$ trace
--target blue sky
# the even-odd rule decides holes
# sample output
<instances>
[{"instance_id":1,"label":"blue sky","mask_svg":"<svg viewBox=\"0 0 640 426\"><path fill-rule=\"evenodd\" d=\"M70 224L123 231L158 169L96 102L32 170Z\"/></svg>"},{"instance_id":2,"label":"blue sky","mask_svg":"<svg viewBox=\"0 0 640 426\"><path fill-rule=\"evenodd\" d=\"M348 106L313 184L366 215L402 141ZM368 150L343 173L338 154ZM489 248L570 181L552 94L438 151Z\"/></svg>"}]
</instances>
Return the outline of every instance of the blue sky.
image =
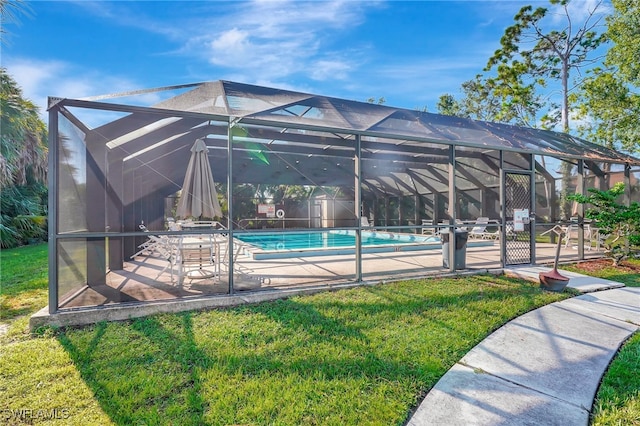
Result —
<instances>
[{"instance_id":1,"label":"blue sky","mask_svg":"<svg viewBox=\"0 0 640 426\"><path fill-rule=\"evenodd\" d=\"M2 48L2 64L22 88L25 96L39 105L43 114L47 96L82 97L140 89L222 79L294 90L361 101L383 97L387 105L435 112L437 99L443 93L459 94L460 84L481 72L491 54L497 49L504 29L513 23L513 17L523 5L548 6L548 1L440 1L119 1L115 2L63 1L28 1L28 15L20 15L18 23L7 23L4 28L9 34ZM575 0L571 5L578 10L585 10L596 0Z\"/></svg>"}]
</instances>

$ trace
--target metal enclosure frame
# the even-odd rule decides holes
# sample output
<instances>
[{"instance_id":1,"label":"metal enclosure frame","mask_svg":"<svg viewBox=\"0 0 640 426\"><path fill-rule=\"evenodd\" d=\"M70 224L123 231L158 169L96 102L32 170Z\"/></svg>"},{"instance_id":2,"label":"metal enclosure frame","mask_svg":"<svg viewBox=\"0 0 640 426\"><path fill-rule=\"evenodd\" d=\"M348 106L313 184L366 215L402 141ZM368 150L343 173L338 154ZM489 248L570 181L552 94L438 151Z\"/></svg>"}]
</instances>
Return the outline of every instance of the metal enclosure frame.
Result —
<instances>
[{"instance_id":1,"label":"metal enclosure frame","mask_svg":"<svg viewBox=\"0 0 640 426\"><path fill-rule=\"evenodd\" d=\"M66 241L86 241L85 279L103 281L109 270L120 269L135 246L127 243L140 237L134 212L158 210L159 199L176 190L183 152L198 137L204 138L213 151L209 161L225 173L226 201L228 249L228 294L234 294L234 235L243 231L234 221L237 209L232 188L242 184L272 184L343 188L354 202L350 222L334 228L354 232L356 243L353 279L360 283L366 274L361 243L363 209L385 212L374 227L392 232L427 229L431 226L418 223L428 207L434 227L444 219L450 232L455 230L457 219L472 220L457 201L464 196L474 210L489 211L483 204L494 193L502 205L498 220L502 235L500 247L502 267L505 260L504 171L516 170L522 158L530 158L526 171L531 177L531 202L536 209L536 175L545 169L534 156L577 161L577 173L571 182L584 194L585 164L607 179L611 174L609 165L624 166L624 182L631 188L632 167L640 167L640 160L566 134L491 123L303 93L222 81L189 84L78 99L49 98L49 311L54 314L60 307L59 292L60 264L74 268L78 260L65 260L59 246ZM62 164L82 169L83 176L72 184L86 192L86 218L91 224L68 231L60 228L61 213L69 195L61 182ZM60 120L79 134L77 141L87 151L81 155L69 155ZM583 208L578 213L581 227L578 258L584 258ZM152 105L140 105L151 93L161 100ZM536 259L534 216L531 249L533 263ZM260 155L271 158L266 168L258 163ZM156 229L158 235L173 235L168 230ZM90 125L84 115L101 120ZM455 255L455 244L449 244L451 260ZM499 170L495 173L495 156L499 157ZM112 103L123 99L134 103ZM554 178L547 169L545 179ZM456 262L450 262L450 271L454 270ZM560 220L550 217L549 224Z\"/></svg>"}]
</instances>

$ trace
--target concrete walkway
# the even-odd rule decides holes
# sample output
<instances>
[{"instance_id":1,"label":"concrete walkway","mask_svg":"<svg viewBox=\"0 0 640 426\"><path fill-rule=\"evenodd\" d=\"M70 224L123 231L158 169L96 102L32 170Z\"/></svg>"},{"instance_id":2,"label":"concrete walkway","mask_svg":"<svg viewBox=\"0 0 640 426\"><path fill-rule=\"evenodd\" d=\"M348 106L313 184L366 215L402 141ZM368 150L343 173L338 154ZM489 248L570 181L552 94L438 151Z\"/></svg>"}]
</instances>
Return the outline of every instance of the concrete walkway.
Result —
<instances>
[{"instance_id":1,"label":"concrete walkway","mask_svg":"<svg viewBox=\"0 0 640 426\"><path fill-rule=\"evenodd\" d=\"M592 404L602 376L620 347L640 326L640 288L628 288L622 284L560 270L563 275L570 277L569 286L586 294L539 308L511 321L486 338L449 370L430 391L409 421L407 425L537 425L587 425ZM517 276L537 279L538 273L548 271L549 267L526 267L507 270Z\"/></svg>"}]
</instances>

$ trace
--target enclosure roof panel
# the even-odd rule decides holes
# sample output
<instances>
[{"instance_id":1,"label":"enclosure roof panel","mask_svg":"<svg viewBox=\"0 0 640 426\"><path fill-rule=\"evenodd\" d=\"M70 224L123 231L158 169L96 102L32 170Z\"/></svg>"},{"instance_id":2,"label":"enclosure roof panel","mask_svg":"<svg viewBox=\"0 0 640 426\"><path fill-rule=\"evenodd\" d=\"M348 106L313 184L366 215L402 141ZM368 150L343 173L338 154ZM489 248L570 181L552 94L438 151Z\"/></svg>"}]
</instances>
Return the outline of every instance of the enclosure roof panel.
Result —
<instances>
[{"instance_id":1,"label":"enclosure roof panel","mask_svg":"<svg viewBox=\"0 0 640 426\"><path fill-rule=\"evenodd\" d=\"M392 140L404 139L410 141L450 144L489 149L502 149L563 157L640 165L640 159L616 151L568 134L545 130L506 125L368 103L220 80L93 97L83 99L89 101L137 96L148 99L148 94L153 93L162 100L149 107L155 110L207 114L217 117L225 117L235 123L248 123L277 126L287 130L302 129L306 132L315 131L324 131L336 134L360 134ZM136 138L149 129L155 128L152 123L145 127L121 136L112 145ZM119 120L115 120L112 127L120 128Z\"/></svg>"}]
</instances>

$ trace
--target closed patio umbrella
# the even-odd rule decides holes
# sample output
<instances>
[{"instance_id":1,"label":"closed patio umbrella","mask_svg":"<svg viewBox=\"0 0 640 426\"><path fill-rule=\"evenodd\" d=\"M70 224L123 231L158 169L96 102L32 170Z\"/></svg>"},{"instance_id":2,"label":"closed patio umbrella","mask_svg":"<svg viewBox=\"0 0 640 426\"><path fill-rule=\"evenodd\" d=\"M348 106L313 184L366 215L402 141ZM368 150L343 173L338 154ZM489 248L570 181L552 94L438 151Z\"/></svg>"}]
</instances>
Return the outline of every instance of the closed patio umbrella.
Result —
<instances>
[{"instance_id":1,"label":"closed patio umbrella","mask_svg":"<svg viewBox=\"0 0 640 426\"><path fill-rule=\"evenodd\" d=\"M213 218L222 216L222 212L218 201L214 183L213 176L207 154L207 147L202 139L197 139L191 150L191 156L187 169L181 195L178 204L176 214L178 217Z\"/></svg>"}]
</instances>

